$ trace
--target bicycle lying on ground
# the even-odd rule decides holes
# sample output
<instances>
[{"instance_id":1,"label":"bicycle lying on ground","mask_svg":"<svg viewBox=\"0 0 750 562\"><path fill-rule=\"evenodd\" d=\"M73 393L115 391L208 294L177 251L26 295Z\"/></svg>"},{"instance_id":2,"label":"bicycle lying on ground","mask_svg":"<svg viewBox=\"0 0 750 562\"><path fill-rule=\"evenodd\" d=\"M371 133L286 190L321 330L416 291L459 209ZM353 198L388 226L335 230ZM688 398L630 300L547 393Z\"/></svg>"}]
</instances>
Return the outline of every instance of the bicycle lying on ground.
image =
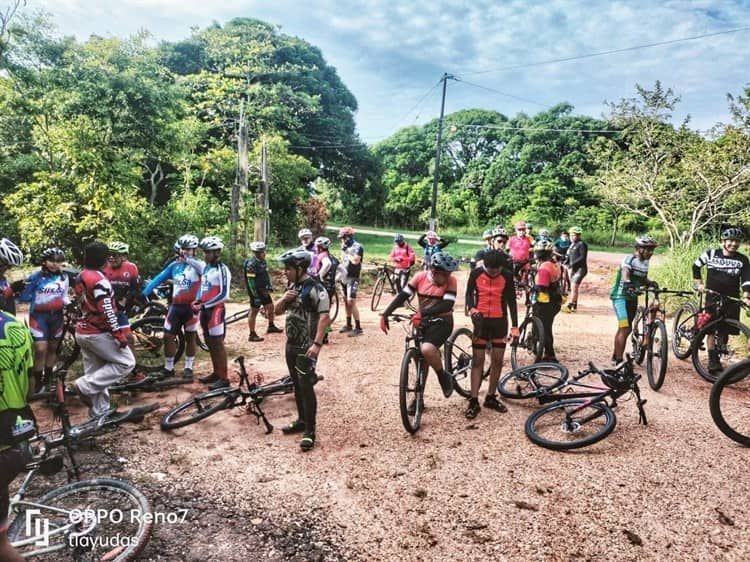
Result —
<instances>
[{"instance_id":1,"label":"bicycle lying on ground","mask_svg":"<svg viewBox=\"0 0 750 562\"><path fill-rule=\"evenodd\" d=\"M254 415L259 423L263 421L267 433L271 433L273 429L262 408L262 403L266 397L271 396L289 394L294 392L294 386L290 376L262 385L262 378L257 376L251 384L244 362L244 356L239 356L234 360L240 367L240 382L238 387L229 387L206 392L195 396L171 410L161 420L161 429L166 431L190 425L206 418L220 411L237 407L244 407L248 413ZM317 381L323 380L323 376L318 376Z\"/></svg>"},{"instance_id":2,"label":"bicycle lying on ground","mask_svg":"<svg viewBox=\"0 0 750 562\"><path fill-rule=\"evenodd\" d=\"M635 395L639 416L639 423L648 424L643 407L647 401L641 398L638 383L641 377L633 372L632 357L628 358L613 369L600 369L590 362L588 367L570 379L567 367L557 363L540 363L512 371L500 379L497 389L503 397L514 399L537 398L541 404L548 404L530 415L525 424L525 431L530 440L540 446L554 450L566 450L584 447L602 440L615 429L616 417L613 409L617 407L617 399L631 392ZM590 384L580 380L591 374L598 374L605 386Z\"/></svg>"},{"instance_id":3,"label":"bicycle lying on ground","mask_svg":"<svg viewBox=\"0 0 750 562\"><path fill-rule=\"evenodd\" d=\"M750 448L750 360L744 360L728 368L718 377L711 390L709 404L712 418L719 429L729 438L745 446Z\"/></svg>"}]
</instances>

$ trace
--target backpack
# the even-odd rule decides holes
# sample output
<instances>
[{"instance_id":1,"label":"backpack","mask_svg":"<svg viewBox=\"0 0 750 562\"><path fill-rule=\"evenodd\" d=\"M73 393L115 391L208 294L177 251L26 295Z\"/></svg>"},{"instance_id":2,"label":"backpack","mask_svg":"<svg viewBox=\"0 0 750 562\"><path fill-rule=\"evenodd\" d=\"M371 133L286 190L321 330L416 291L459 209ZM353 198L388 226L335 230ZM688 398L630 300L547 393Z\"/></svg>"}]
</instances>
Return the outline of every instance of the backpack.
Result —
<instances>
[{"instance_id":1,"label":"backpack","mask_svg":"<svg viewBox=\"0 0 750 562\"><path fill-rule=\"evenodd\" d=\"M338 268L340 264L339 260L334 257L334 256L329 254L329 258L331 262L331 266L326 274L324 278L321 279L322 284L328 289L334 286L336 281L336 276Z\"/></svg>"}]
</instances>

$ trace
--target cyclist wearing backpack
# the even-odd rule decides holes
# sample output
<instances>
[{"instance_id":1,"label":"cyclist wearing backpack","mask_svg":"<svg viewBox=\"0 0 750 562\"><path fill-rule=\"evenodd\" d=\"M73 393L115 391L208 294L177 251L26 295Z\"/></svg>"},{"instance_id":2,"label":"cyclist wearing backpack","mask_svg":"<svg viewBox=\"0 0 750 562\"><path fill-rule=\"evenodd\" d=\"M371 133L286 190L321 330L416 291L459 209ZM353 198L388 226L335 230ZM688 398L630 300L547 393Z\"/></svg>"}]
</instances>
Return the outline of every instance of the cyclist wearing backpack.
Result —
<instances>
[{"instance_id":1,"label":"cyclist wearing backpack","mask_svg":"<svg viewBox=\"0 0 750 562\"><path fill-rule=\"evenodd\" d=\"M544 327L544 353L541 361L557 362L554 346L553 327L554 319L561 309L562 301L562 294L560 288L561 266L552 259L553 246L551 242L543 239L534 246L534 256L537 263L537 274L535 280L534 292L532 296L533 314L541 320Z\"/></svg>"},{"instance_id":2,"label":"cyclist wearing backpack","mask_svg":"<svg viewBox=\"0 0 750 562\"><path fill-rule=\"evenodd\" d=\"M245 274L246 286L250 301L251 310L248 318L249 342L259 342L265 340L255 332L257 316L262 306L266 312L268 323L266 334L283 333L274 323L274 312L273 301L270 294L273 289L266 262L266 244L260 241L256 241L251 244L250 248L254 255L245 261L243 267Z\"/></svg>"},{"instance_id":3,"label":"cyclist wearing backpack","mask_svg":"<svg viewBox=\"0 0 750 562\"><path fill-rule=\"evenodd\" d=\"M403 234L396 234L394 237L394 244L391 251L390 256L396 276L397 284L397 290L401 291L401 287L405 287L409 279L411 267L415 262L416 258L413 248L405 241Z\"/></svg>"}]
</instances>

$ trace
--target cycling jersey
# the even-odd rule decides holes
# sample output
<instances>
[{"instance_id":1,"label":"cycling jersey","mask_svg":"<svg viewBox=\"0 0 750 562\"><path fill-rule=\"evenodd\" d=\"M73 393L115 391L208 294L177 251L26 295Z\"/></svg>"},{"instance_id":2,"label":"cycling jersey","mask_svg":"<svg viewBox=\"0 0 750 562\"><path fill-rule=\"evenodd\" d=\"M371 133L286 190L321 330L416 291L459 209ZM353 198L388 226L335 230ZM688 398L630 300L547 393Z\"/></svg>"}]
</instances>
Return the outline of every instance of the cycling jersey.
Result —
<instances>
[{"instance_id":1,"label":"cycling jersey","mask_svg":"<svg viewBox=\"0 0 750 562\"><path fill-rule=\"evenodd\" d=\"M488 274L484 266L475 268L470 274L467 284L467 305L470 310L476 310L485 318L502 318L506 316L506 307L510 307L512 323L517 326L517 315L514 282L511 274L506 272L493 277Z\"/></svg>"},{"instance_id":2,"label":"cycling jersey","mask_svg":"<svg viewBox=\"0 0 750 562\"><path fill-rule=\"evenodd\" d=\"M29 381L28 372L33 364L33 355L30 335L24 324L8 313L0 311L0 412L13 409L21 409L25 407Z\"/></svg>"},{"instance_id":3,"label":"cycling jersey","mask_svg":"<svg viewBox=\"0 0 750 562\"><path fill-rule=\"evenodd\" d=\"M81 302L81 316L76 325L76 334L83 334L87 335L111 332L117 332L120 328L116 315L117 311L112 287L109 281L101 270L85 269L78 274L75 281L75 291Z\"/></svg>"},{"instance_id":4,"label":"cycling jersey","mask_svg":"<svg viewBox=\"0 0 750 562\"><path fill-rule=\"evenodd\" d=\"M351 243L342 249L342 262L346 268L347 276L350 278L357 279L360 277L362 265L362 259L356 265L351 261L353 257L358 255L361 259L364 253L363 246L351 238Z\"/></svg>"},{"instance_id":5,"label":"cycling jersey","mask_svg":"<svg viewBox=\"0 0 750 562\"><path fill-rule=\"evenodd\" d=\"M287 305L285 327L287 338L287 345L300 350L307 350L312 344L316 335L318 323L321 315L329 312L330 304L328 293L321 283L311 278L307 278L300 283L293 285L290 289L298 292L299 297Z\"/></svg>"},{"instance_id":6,"label":"cycling jersey","mask_svg":"<svg viewBox=\"0 0 750 562\"><path fill-rule=\"evenodd\" d=\"M630 301L637 301L637 295L626 293L623 288L622 273L624 269L630 270L630 282L637 288L644 284L647 279L649 267L649 260L640 260L636 255L625 256L618 271L615 282L610 294L610 299L624 299Z\"/></svg>"},{"instance_id":7,"label":"cycling jersey","mask_svg":"<svg viewBox=\"0 0 750 562\"><path fill-rule=\"evenodd\" d=\"M709 289L718 292L723 295L737 297L740 287L744 291L750 291L750 261L747 256L738 252L730 256L724 256L722 248L707 251L697 258L692 267L693 279L701 279L701 267L706 266L707 270L705 286Z\"/></svg>"},{"instance_id":8,"label":"cycling jersey","mask_svg":"<svg viewBox=\"0 0 750 562\"><path fill-rule=\"evenodd\" d=\"M25 288L19 297L19 301L24 302L31 302L29 314L62 311L66 304L70 302L68 295L69 283L67 275L60 273L54 273L44 270L35 271L28 279Z\"/></svg>"},{"instance_id":9,"label":"cycling jersey","mask_svg":"<svg viewBox=\"0 0 750 562\"><path fill-rule=\"evenodd\" d=\"M103 266L102 270L107 277L113 289L116 301L121 311L127 309L127 299L138 293L139 279L139 274L138 267L132 262L125 260L119 267L115 268L108 262Z\"/></svg>"},{"instance_id":10,"label":"cycling jersey","mask_svg":"<svg viewBox=\"0 0 750 562\"><path fill-rule=\"evenodd\" d=\"M550 303L558 303L562 301L562 296L559 283L561 278L561 269L560 265L552 261L545 261L538 266L535 283L538 292L537 297L537 302L543 304Z\"/></svg>"},{"instance_id":11,"label":"cycling jersey","mask_svg":"<svg viewBox=\"0 0 750 562\"><path fill-rule=\"evenodd\" d=\"M204 308L210 308L228 300L231 280L231 274L227 266L220 261L213 264L209 264L193 258L188 258L186 262L197 269L203 267L201 277L201 285L196 298L202 301Z\"/></svg>"},{"instance_id":12,"label":"cycling jersey","mask_svg":"<svg viewBox=\"0 0 750 562\"><path fill-rule=\"evenodd\" d=\"M419 305L419 310L422 312L429 309L442 301L448 301L455 302L457 293L457 279L452 275L449 277L447 283L441 286L435 284L432 275L431 271L421 271L414 276L403 290L410 296L417 294ZM445 317L452 316L452 307L449 311L436 315Z\"/></svg>"},{"instance_id":13,"label":"cycling jersey","mask_svg":"<svg viewBox=\"0 0 750 562\"><path fill-rule=\"evenodd\" d=\"M527 236L513 236L509 238L508 245L511 257L514 262L521 263L528 262L530 258L530 253L532 245L532 240Z\"/></svg>"},{"instance_id":14,"label":"cycling jersey","mask_svg":"<svg viewBox=\"0 0 750 562\"><path fill-rule=\"evenodd\" d=\"M408 269L415 263L416 257L413 249L407 242L402 245L394 244L390 256L391 261L395 269Z\"/></svg>"},{"instance_id":15,"label":"cycling jersey","mask_svg":"<svg viewBox=\"0 0 750 562\"><path fill-rule=\"evenodd\" d=\"M429 264L431 256L436 253L439 252L449 244L450 244L451 240L447 240L439 239L436 244L430 244L427 240L426 233L422 234L418 240L418 244L423 248L424 254L424 259L426 264Z\"/></svg>"},{"instance_id":16,"label":"cycling jersey","mask_svg":"<svg viewBox=\"0 0 750 562\"><path fill-rule=\"evenodd\" d=\"M14 293L10 285L5 277L0 277L0 298L2 310L12 315L16 314L15 308Z\"/></svg>"},{"instance_id":17,"label":"cycling jersey","mask_svg":"<svg viewBox=\"0 0 750 562\"><path fill-rule=\"evenodd\" d=\"M245 261L243 267L245 274L246 288L250 297L258 297L260 291L268 292L272 290L271 280L268 272L266 260L262 260L254 256Z\"/></svg>"},{"instance_id":18,"label":"cycling jersey","mask_svg":"<svg viewBox=\"0 0 750 562\"><path fill-rule=\"evenodd\" d=\"M566 257L568 251L572 244L572 241L569 239L565 240L559 237L554 243L554 252L560 256Z\"/></svg>"},{"instance_id":19,"label":"cycling jersey","mask_svg":"<svg viewBox=\"0 0 750 562\"><path fill-rule=\"evenodd\" d=\"M588 251L587 244L581 240L571 245L568 250L567 257L567 261L569 266L574 273L580 271L587 272L587 253Z\"/></svg>"},{"instance_id":20,"label":"cycling jersey","mask_svg":"<svg viewBox=\"0 0 750 562\"><path fill-rule=\"evenodd\" d=\"M189 304L196 300L196 296L200 287L201 275L200 271L188 263L180 261L173 261L153 279L146 286L141 293L145 296L149 296L155 288L167 280L172 280L172 304Z\"/></svg>"}]
</instances>

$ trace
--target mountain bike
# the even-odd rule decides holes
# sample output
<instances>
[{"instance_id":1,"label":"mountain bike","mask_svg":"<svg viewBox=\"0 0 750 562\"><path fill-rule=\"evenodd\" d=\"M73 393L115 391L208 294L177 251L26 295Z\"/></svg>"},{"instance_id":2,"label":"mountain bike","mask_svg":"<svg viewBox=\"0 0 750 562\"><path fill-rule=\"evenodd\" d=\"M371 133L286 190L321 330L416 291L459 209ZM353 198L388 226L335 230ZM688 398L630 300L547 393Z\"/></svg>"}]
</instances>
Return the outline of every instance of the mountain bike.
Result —
<instances>
[{"instance_id":1,"label":"mountain bike","mask_svg":"<svg viewBox=\"0 0 750 562\"><path fill-rule=\"evenodd\" d=\"M709 404L712 418L719 429L729 438L745 446L750 448L750 360L744 360L728 368L718 377L711 390Z\"/></svg>"},{"instance_id":2,"label":"mountain bike","mask_svg":"<svg viewBox=\"0 0 750 562\"><path fill-rule=\"evenodd\" d=\"M395 297L401 290L399 277L394 267L386 263L370 262L377 267L376 274L376 279L373 290L371 301L371 311L377 311L384 291L388 292ZM409 300L404 305L416 313L416 309Z\"/></svg>"},{"instance_id":3,"label":"mountain bike","mask_svg":"<svg viewBox=\"0 0 750 562\"><path fill-rule=\"evenodd\" d=\"M240 382L238 387L230 387L209 391L195 396L171 410L161 420L161 429L166 431L190 425L206 418L220 411L237 407L244 407L248 414L254 415L259 423L263 421L267 433L271 433L273 429L262 408L262 403L266 397L294 393L294 387L292 379L288 376L270 383L263 384L262 376L256 375L252 383L246 370L243 355L234 360L240 367ZM318 376L317 381L323 380L323 376Z\"/></svg>"},{"instance_id":4,"label":"mountain bike","mask_svg":"<svg viewBox=\"0 0 750 562\"><path fill-rule=\"evenodd\" d=\"M698 330L698 313L703 307L703 293L699 293L699 304L688 301L683 302L676 312L673 322L671 342L671 346L674 356L681 360L687 359L691 354L691 346L696 334Z\"/></svg>"},{"instance_id":5,"label":"mountain bike","mask_svg":"<svg viewBox=\"0 0 750 562\"><path fill-rule=\"evenodd\" d=\"M226 326L233 324L242 320L247 319L250 313L250 307L247 308L226 316L224 321ZM199 329L196 333L198 347L204 351L209 351L208 345L203 340L201 336L201 330ZM262 306L260 309L261 315L265 316L265 310ZM182 333L179 335L184 338L184 334Z\"/></svg>"},{"instance_id":6,"label":"mountain bike","mask_svg":"<svg viewBox=\"0 0 750 562\"><path fill-rule=\"evenodd\" d=\"M519 337L513 340L510 347L511 351L511 366L515 369L541 361L544 349L544 326L541 320L533 315L533 307L531 303L531 291L527 291L526 312L525 316L519 327Z\"/></svg>"}]
</instances>

